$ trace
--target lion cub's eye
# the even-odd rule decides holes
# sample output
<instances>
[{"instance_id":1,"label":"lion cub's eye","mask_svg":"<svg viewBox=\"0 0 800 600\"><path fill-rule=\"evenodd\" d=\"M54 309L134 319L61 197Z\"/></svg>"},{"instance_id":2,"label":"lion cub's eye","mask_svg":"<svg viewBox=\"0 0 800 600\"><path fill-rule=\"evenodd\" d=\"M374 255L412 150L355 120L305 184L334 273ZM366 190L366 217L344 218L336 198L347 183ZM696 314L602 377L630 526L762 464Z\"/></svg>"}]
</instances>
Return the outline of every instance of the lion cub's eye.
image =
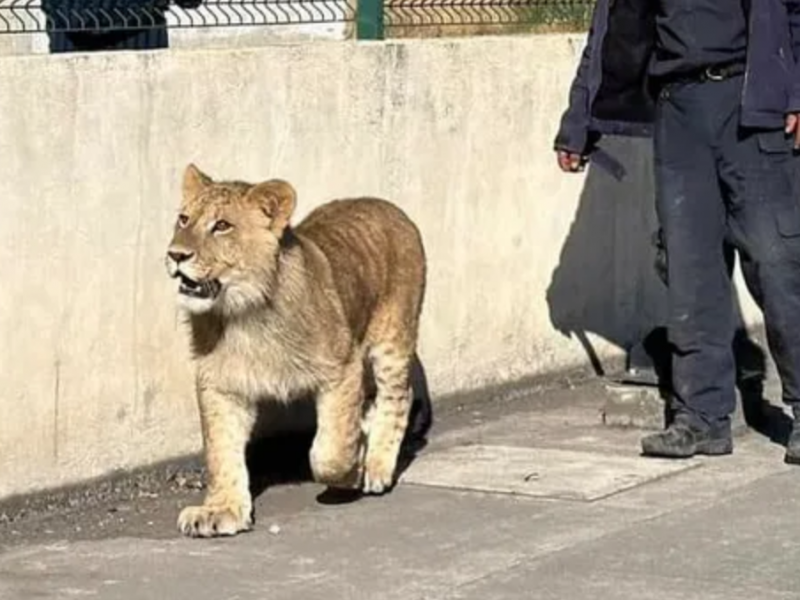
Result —
<instances>
[{"instance_id":1,"label":"lion cub's eye","mask_svg":"<svg viewBox=\"0 0 800 600\"><path fill-rule=\"evenodd\" d=\"M226 233L234 227L230 223L224 220L219 220L214 223L212 227L211 232L215 234L222 234Z\"/></svg>"},{"instance_id":2,"label":"lion cub's eye","mask_svg":"<svg viewBox=\"0 0 800 600\"><path fill-rule=\"evenodd\" d=\"M188 225L189 220L188 216L184 214L180 214L178 217L177 224L178 222L179 227L184 228Z\"/></svg>"}]
</instances>

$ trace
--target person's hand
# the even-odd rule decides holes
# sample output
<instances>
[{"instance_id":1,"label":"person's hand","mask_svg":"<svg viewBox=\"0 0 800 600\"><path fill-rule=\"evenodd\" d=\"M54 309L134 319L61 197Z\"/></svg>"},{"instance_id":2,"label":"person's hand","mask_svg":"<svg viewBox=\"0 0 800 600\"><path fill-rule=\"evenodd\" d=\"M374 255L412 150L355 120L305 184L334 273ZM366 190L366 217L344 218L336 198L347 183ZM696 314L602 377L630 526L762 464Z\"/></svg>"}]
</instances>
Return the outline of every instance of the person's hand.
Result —
<instances>
[{"instance_id":1,"label":"person's hand","mask_svg":"<svg viewBox=\"0 0 800 600\"><path fill-rule=\"evenodd\" d=\"M557 160L559 168L564 172L573 173L583 171L586 161L585 157L577 153L570 152L563 150L557 150Z\"/></svg>"},{"instance_id":2,"label":"person's hand","mask_svg":"<svg viewBox=\"0 0 800 600\"><path fill-rule=\"evenodd\" d=\"M800 149L800 113L790 113L786 115L785 124L785 133L793 136L793 145L795 149Z\"/></svg>"}]
</instances>

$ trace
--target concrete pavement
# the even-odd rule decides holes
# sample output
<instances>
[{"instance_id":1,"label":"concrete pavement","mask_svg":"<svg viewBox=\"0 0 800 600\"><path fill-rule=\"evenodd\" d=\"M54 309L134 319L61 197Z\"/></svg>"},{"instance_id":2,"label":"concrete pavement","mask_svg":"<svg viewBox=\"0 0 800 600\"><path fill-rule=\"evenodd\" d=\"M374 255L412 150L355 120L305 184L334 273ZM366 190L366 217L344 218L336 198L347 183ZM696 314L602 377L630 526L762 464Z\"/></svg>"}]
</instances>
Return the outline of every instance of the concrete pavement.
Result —
<instances>
[{"instance_id":1,"label":"concrete pavement","mask_svg":"<svg viewBox=\"0 0 800 600\"><path fill-rule=\"evenodd\" d=\"M405 473L403 482L391 495L338 504L320 502L321 488L311 483L272 487L258 498L256 530L236 538L210 541L181 539L173 529L178 507L201 498L201 492L190 487L144 487L125 501L112 497L83 506L59 507L0 523L0 597L4 600L95 598L106 600L318 600L413 600L600 599L765 600L798 598L800 588L800 470L783 465L781 446L752 431L738 438L734 456L672 463L638 457L639 430L604 427L599 417L603 387L596 382L574 389L550 390L542 397L518 397L491 407L473 406L440 418L429 445Z\"/></svg>"}]
</instances>

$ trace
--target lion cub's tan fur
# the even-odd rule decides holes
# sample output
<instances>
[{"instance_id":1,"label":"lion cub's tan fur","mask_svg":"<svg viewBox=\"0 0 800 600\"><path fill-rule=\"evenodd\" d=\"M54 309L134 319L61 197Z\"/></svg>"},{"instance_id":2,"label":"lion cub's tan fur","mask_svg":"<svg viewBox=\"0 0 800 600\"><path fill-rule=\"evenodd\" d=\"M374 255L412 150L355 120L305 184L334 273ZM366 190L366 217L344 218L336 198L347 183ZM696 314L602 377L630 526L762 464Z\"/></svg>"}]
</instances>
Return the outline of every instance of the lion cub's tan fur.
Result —
<instances>
[{"instance_id":1,"label":"lion cub's tan fur","mask_svg":"<svg viewBox=\"0 0 800 600\"><path fill-rule=\"evenodd\" d=\"M272 180L256 185L239 182L214 182L191 164L184 174L183 200L167 259L168 271L191 289L180 296L190 319L193 353L196 363L196 384L210 488L202 506L183 509L178 526L186 535L205 536L233 534L252 527L252 506L244 452L255 421L257 404L271 401L288 402L312 392L317 400L317 431L310 455L315 480L337 487L359 487L368 493L381 493L393 484L399 449L406 428L411 401L408 370L416 349L419 316L425 285L425 255L418 230L402 211L387 201L375 199L336 200L314 210L296 228L288 225L296 203L294 188L284 181ZM361 419L366 410L363 386L365 369L372 369L378 392L367 423Z\"/></svg>"}]
</instances>

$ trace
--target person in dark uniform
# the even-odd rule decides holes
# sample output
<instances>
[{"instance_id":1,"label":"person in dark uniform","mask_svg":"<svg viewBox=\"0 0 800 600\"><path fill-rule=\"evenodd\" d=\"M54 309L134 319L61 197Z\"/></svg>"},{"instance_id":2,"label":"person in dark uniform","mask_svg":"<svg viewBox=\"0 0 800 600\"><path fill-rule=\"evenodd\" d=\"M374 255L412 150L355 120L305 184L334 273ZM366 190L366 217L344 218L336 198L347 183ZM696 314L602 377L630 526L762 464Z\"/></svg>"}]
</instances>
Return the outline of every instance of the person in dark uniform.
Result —
<instances>
[{"instance_id":1,"label":"person in dark uniform","mask_svg":"<svg viewBox=\"0 0 800 600\"><path fill-rule=\"evenodd\" d=\"M783 399L794 411L794 426L785 455L786 462L800 464L800 200L793 194L791 173L800 143L800 0L597 0L589 36L554 145L562 171L581 171L604 133L653 137L654 144L656 208L667 258L669 316L667 327L672 359L673 418L665 430L642 439L643 455L677 458L729 454L733 449L730 417L735 408L735 365L732 345L735 327L732 282L725 247L735 247L749 292L763 312L768 344L781 378Z\"/></svg>"},{"instance_id":2,"label":"person in dark uniform","mask_svg":"<svg viewBox=\"0 0 800 600\"><path fill-rule=\"evenodd\" d=\"M42 8L46 18L51 53L123 50L137 50L160 49L168 47L168 31L165 13L169 7L170 0L42 0ZM182 8L197 8L202 0L180 0L175 3Z\"/></svg>"}]
</instances>

